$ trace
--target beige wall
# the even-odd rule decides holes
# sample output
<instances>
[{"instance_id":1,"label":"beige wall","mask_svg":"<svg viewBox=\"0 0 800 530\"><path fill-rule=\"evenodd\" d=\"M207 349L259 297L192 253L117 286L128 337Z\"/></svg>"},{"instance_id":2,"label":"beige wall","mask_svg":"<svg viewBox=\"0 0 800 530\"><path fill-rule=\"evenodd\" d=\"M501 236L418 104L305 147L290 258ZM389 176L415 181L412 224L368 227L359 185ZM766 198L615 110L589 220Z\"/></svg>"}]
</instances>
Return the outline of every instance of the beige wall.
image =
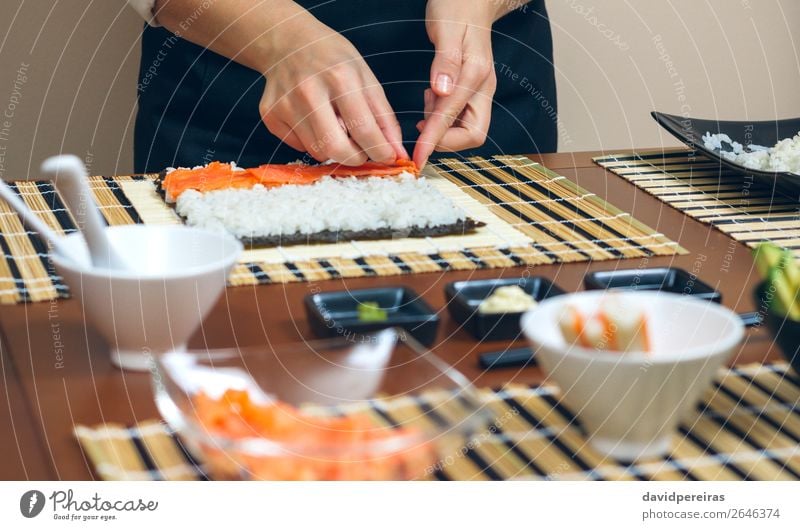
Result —
<instances>
[{"instance_id":1,"label":"beige wall","mask_svg":"<svg viewBox=\"0 0 800 530\"><path fill-rule=\"evenodd\" d=\"M675 142L648 117L651 110L723 119L773 119L777 117L800 117L800 1L789 0L548 0L554 32L562 125L561 151L663 145Z\"/></svg>"},{"instance_id":2,"label":"beige wall","mask_svg":"<svg viewBox=\"0 0 800 530\"><path fill-rule=\"evenodd\" d=\"M0 156L5 148L4 175L11 176L36 172L42 159L51 153L72 152L86 159L94 173L126 173L132 170L131 137L135 103L136 70L139 52L137 40L142 21L120 0L0 0L0 130L4 121L10 122L7 140L0 134ZM12 107L12 118L2 117ZM22 69L25 76L17 75Z\"/></svg>"},{"instance_id":3,"label":"beige wall","mask_svg":"<svg viewBox=\"0 0 800 530\"><path fill-rule=\"evenodd\" d=\"M560 98L562 150L608 149L673 143L661 133L647 115L653 109L704 116L765 118L800 116L800 63L797 44L800 40L800 2L793 0L548 0L554 29ZM131 144L140 22L121 0L0 0L0 174L9 176L33 173L43 157L56 152L73 152L87 159L96 174L128 173L131 169Z\"/></svg>"}]
</instances>

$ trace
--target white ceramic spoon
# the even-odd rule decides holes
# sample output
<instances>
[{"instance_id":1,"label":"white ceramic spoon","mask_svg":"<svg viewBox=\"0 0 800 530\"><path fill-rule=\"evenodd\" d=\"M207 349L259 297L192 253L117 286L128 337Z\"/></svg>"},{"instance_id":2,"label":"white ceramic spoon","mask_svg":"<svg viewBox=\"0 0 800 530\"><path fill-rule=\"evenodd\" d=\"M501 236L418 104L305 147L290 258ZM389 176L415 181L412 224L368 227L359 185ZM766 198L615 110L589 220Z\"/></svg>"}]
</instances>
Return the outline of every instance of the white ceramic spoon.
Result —
<instances>
[{"instance_id":1,"label":"white ceramic spoon","mask_svg":"<svg viewBox=\"0 0 800 530\"><path fill-rule=\"evenodd\" d=\"M128 268L125 263L118 255L107 237L105 223L89 189L87 171L82 161L74 155L59 155L45 160L41 167L42 176L52 181L64 199L67 207L70 211L86 241L93 267L109 269L124 269Z\"/></svg>"}]
</instances>

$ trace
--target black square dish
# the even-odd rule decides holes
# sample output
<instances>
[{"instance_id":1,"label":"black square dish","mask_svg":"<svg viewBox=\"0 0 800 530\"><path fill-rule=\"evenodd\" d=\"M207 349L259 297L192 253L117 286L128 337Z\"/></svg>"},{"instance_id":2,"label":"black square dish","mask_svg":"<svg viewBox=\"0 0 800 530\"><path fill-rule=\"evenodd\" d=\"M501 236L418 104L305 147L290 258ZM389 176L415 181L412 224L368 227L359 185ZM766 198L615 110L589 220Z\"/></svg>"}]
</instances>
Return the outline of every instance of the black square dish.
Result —
<instances>
[{"instance_id":1,"label":"black square dish","mask_svg":"<svg viewBox=\"0 0 800 530\"><path fill-rule=\"evenodd\" d=\"M661 291L692 296L698 298L721 303L722 297L720 293L710 286L686 271L678 268L654 268L650 269L632 269L609 271L600 271L587 274L584 279L584 284L587 290L607 289L616 290L632 290Z\"/></svg>"},{"instance_id":2,"label":"black square dish","mask_svg":"<svg viewBox=\"0 0 800 530\"><path fill-rule=\"evenodd\" d=\"M412 290L404 287L379 288L347 291L337 291L320 293L307 296L304 301L311 329L318 337L341 337L350 334L364 334L391 327L399 327L405 329L419 342L428 346L434 342L439 322L439 318L435 311ZM386 319L379 321L363 321L359 319L358 306L367 303L377 304L386 314Z\"/></svg>"},{"instance_id":3,"label":"black square dish","mask_svg":"<svg viewBox=\"0 0 800 530\"><path fill-rule=\"evenodd\" d=\"M562 294L565 292L545 278L538 277L494 279L487 280L461 281L448 284L445 288L445 293L448 301L447 306L452 317L476 338L482 340L509 340L517 338L521 334L520 321L522 313L484 314L479 312L478 308L481 302L492 294L495 289L502 286L517 285L537 301Z\"/></svg>"}]
</instances>

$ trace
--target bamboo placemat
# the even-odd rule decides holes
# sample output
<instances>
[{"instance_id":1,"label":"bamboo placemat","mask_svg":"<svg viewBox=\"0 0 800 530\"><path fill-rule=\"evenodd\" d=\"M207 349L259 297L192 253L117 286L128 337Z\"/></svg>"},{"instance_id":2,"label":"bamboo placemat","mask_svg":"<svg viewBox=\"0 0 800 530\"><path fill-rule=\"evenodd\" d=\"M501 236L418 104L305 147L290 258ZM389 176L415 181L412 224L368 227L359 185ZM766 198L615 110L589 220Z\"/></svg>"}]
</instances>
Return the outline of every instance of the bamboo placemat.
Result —
<instances>
[{"instance_id":1,"label":"bamboo placemat","mask_svg":"<svg viewBox=\"0 0 800 530\"><path fill-rule=\"evenodd\" d=\"M713 226L731 237L752 247L764 240L770 240L793 251L800 258L800 202L779 189L775 190L748 176L729 169L718 162L685 149L646 151L635 154L612 155L595 158L596 163L627 180L636 186L689 216Z\"/></svg>"},{"instance_id":2,"label":"bamboo placemat","mask_svg":"<svg viewBox=\"0 0 800 530\"><path fill-rule=\"evenodd\" d=\"M587 445L579 425L570 411L559 402L557 392L551 387L510 387L497 391L483 391L484 405L496 420L486 431L475 435L452 455L442 455L439 465L433 466L427 478L442 480L497 480L520 479L579 480L800 480L800 377L785 363L771 365L753 364L722 370L702 402L675 434L672 451L666 458L631 464L603 458ZM156 421L146 421L132 427L112 423L94 427L76 426L75 434L98 477L105 480L185 480L206 479L202 465L164 424ZM457 415L455 400L421 400L412 402L406 399L402 403L375 405L389 423L395 418L419 418L447 424L449 414Z\"/></svg>"},{"instance_id":3,"label":"bamboo placemat","mask_svg":"<svg viewBox=\"0 0 800 530\"><path fill-rule=\"evenodd\" d=\"M332 245L305 245L246 251L240 264L235 267L229 279L230 285L248 285L358 277L524 266L562 262L615 259L686 253L679 245L600 198L525 157L498 156L492 158L444 159L425 168L428 178L472 217L488 224L475 234L423 239L398 238L372 242L345 242ZM48 259L46 247L36 234L25 231L18 217L0 201L0 243L5 259L0 260L0 303L48 300L69 294ZM107 222L112 225L140 223L149 224L172 224L180 222L176 214L155 194L152 175L147 176L91 177L90 186ZM13 185L23 200L57 232L66 233L74 231L75 227L53 185L48 182L20 182Z\"/></svg>"}]
</instances>

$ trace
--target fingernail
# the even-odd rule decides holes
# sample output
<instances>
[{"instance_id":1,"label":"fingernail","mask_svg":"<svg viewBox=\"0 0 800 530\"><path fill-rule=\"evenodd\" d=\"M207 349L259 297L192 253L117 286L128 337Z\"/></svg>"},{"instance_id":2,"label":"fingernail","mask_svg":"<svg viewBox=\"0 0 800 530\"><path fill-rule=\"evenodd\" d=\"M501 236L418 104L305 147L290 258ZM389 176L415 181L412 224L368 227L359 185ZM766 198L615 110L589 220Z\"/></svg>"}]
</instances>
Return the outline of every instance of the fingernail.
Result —
<instances>
[{"instance_id":1,"label":"fingernail","mask_svg":"<svg viewBox=\"0 0 800 530\"><path fill-rule=\"evenodd\" d=\"M438 74L436 81L436 87L439 92L448 96L451 92L453 87L453 80L449 75L445 74Z\"/></svg>"}]
</instances>

